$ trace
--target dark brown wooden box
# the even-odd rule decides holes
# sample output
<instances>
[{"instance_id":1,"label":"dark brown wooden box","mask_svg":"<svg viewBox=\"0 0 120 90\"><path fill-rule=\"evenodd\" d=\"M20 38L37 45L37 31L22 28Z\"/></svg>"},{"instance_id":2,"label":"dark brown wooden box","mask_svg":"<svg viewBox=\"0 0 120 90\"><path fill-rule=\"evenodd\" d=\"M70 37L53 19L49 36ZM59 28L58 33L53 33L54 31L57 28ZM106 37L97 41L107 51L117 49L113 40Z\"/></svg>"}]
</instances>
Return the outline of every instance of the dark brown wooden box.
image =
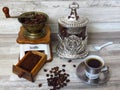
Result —
<instances>
[{"instance_id":1,"label":"dark brown wooden box","mask_svg":"<svg viewBox=\"0 0 120 90\"><path fill-rule=\"evenodd\" d=\"M22 77L30 81L34 82L34 78L39 71L46 62L47 60L47 56L43 53L36 51L31 51L26 54L25 55L16 65L13 65L13 73L17 74L20 78Z\"/></svg>"}]
</instances>

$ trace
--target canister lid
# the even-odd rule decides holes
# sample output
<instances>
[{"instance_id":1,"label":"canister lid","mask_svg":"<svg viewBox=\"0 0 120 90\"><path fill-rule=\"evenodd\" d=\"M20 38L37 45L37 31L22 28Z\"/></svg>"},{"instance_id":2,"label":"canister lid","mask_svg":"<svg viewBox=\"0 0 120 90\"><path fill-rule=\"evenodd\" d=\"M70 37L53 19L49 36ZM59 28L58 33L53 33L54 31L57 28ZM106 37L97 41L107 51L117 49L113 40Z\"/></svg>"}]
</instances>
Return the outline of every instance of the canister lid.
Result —
<instances>
[{"instance_id":1,"label":"canister lid","mask_svg":"<svg viewBox=\"0 0 120 90\"><path fill-rule=\"evenodd\" d=\"M69 7L71 10L70 16L66 17L62 17L58 19L58 22L62 25L66 27L82 27L86 26L87 22L88 24L88 19L85 17L79 17L77 14L76 8L77 10L79 8L79 4L75 2L73 2L73 3L69 5Z\"/></svg>"}]
</instances>

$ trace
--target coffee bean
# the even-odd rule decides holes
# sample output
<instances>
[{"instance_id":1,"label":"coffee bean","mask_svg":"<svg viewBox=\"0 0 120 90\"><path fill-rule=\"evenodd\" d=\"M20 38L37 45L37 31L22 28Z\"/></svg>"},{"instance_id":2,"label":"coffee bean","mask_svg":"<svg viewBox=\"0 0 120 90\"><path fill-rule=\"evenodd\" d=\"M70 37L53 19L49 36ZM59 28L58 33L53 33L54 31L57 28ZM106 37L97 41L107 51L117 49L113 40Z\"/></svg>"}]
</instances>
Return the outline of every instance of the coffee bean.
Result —
<instances>
[{"instance_id":1,"label":"coffee bean","mask_svg":"<svg viewBox=\"0 0 120 90\"><path fill-rule=\"evenodd\" d=\"M72 60L68 60L69 63L73 61Z\"/></svg>"},{"instance_id":2,"label":"coffee bean","mask_svg":"<svg viewBox=\"0 0 120 90\"><path fill-rule=\"evenodd\" d=\"M54 67L54 70L58 71L59 69L58 65L57 67Z\"/></svg>"},{"instance_id":3,"label":"coffee bean","mask_svg":"<svg viewBox=\"0 0 120 90\"><path fill-rule=\"evenodd\" d=\"M66 82L70 82L69 78L68 80L67 78Z\"/></svg>"},{"instance_id":4,"label":"coffee bean","mask_svg":"<svg viewBox=\"0 0 120 90\"><path fill-rule=\"evenodd\" d=\"M64 87L63 83L61 86L62 87Z\"/></svg>"},{"instance_id":5,"label":"coffee bean","mask_svg":"<svg viewBox=\"0 0 120 90\"><path fill-rule=\"evenodd\" d=\"M66 67L65 63L64 65L63 63L62 67Z\"/></svg>"},{"instance_id":6,"label":"coffee bean","mask_svg":"<svg viewBox=\"0 0 120 90\"><path fill-rule=\"evenodd\" d=\"M58 73L60 74L62 71L63 70L59 70Z\"/></svg>"},{"instance_id":7,"label":"coffee bean","mask_svg":"<svg viewBox=\"0 0 120 90\"><path fill-rule=\"evenodd\" d=\"M76 65L73 65L73 67L76 67Z\"/></svg>"},{"instance_id":8,"label":"coffee bean","mask_svg":"<svg viewBox=\"0 0 120 90\"><path fill-rule=\"evenodd\" d=\"M48 71L51 73L52 73L52 70Z\"/></svg>"},{"instance_id":9,"label":"coffee bean","mask_svg":"<svg viewBox=\"0 0 120 90\"><path fill-rule=\"evenodd\" d=\"M47 72L47 69L44 69L44 72Z\"/></svg>"},{"instance_id":10,"label":"coffee bean","mask_svg":"<svg viewBox=\"0 0 120 90\"><path fill-rule=\"evenodd\" d=\"M46 74L47 77L49 77L49 74Z\"/></svg>"},{"instance_id":11,"label":"coffee bean","mask_svg":"<svg viewBox=\"0 0 120 90\"><path fill-rule=\"evenodd\" d=\"M49 75L52 77L53 77L53 75Z\"/></svg>"},{"instance_id":12,"label":"coffee bean","mask_svg":"<svg viewBox=\"0 0 120 90\"><path fill-rule=\"evenodd\" d=\"M63 82L64 86L68 86L66 85L68 84L64 83Z\"/></svg>"},{"instance_id":13,"label":"coffee bean","mask_svg":"<svg viewBox=\"0 0 120 90\"><path fill-rule=\"evenodd\" d=\"M41 87L42 87L42 86L41 82L38 86Z\"/></svg>"},{"instance_id":14,"label":"coffee bean","mask_svg":"<svg viewBox=\"0 0 120 90\"><path fill-rule=\"evenodd\" d=\"M65 69L62 69L63 72L65 72Z\"/></svg>"},{"instance_id":15,"label":"coffee bean","mask_svg":"<svg viewBox=\"0 0 120 90\"><path fill-rule=\"evenodd\" d=\"M68 73L67 76L70 76Z\"/></svg>"}]
</instances>

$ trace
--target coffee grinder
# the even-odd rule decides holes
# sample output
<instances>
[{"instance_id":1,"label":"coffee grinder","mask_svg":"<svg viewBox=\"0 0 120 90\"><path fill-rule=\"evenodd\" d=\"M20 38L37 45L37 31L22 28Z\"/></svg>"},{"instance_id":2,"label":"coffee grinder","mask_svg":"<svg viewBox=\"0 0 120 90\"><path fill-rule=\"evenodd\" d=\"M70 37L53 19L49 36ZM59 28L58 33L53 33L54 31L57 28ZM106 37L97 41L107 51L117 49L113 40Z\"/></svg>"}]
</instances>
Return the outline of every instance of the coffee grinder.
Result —
<instances>
[{"instance_id":1,"label":"coffee grinder","mask_svg":"<svg viewBox=\"0 0 120 90\"><path fill-rule=\"evenodd\" d=\"M48 15L42 12L28 12L24 13L19 16L10 16L9 12L9 8L8 7L4 7L3 9L4 15L5 13L6 18L18 18L18 20L22 25L18 34L17 40L16 40L20 47L20 49L19 62L15 65L13 65L13 72L19 76L20 77L22 77L28 80L33 82L35 76L45 63L48 62L52 61L53 57L52 56L52 52L50 38L50 29L49 25L46 25L46 23L48 19Z\"/></svg>"}]
</instances>

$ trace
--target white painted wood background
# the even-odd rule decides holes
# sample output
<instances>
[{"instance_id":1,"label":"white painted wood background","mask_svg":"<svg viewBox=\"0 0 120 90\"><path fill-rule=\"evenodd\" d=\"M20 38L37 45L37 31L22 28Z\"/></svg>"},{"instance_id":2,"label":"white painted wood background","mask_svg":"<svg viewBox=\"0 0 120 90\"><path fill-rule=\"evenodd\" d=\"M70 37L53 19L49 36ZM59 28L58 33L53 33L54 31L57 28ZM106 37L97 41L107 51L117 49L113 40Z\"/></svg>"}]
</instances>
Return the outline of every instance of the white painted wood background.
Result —
<instances>
[{"instance_id":1,"label":"white painted wood background","mask_svg":"<svg viewBox=\"0 0 120 90\"><path fill-rule=\"evenodd\" d=\"M52 33L57 33L58 29L57 21L59 17L65 16L69 15L70 11L70 9L68 9L68 5L74 1L78 2L80 7L78 10L78 14L84 16L86 16L89 20L90 21L88 25L88 32L107 32L120 31L120 0L0 0L0 10L1 8L0 15L0 34L17 34L21 25L17 20L18 19L6 19L2 11L2 9L5 5L6 6L10 8L10 14L13 15L19 15L23 13L23 12L32 11L41 11L47 13L49 16L49 23L52 29Z\"/></svg>"}]
</instances>

